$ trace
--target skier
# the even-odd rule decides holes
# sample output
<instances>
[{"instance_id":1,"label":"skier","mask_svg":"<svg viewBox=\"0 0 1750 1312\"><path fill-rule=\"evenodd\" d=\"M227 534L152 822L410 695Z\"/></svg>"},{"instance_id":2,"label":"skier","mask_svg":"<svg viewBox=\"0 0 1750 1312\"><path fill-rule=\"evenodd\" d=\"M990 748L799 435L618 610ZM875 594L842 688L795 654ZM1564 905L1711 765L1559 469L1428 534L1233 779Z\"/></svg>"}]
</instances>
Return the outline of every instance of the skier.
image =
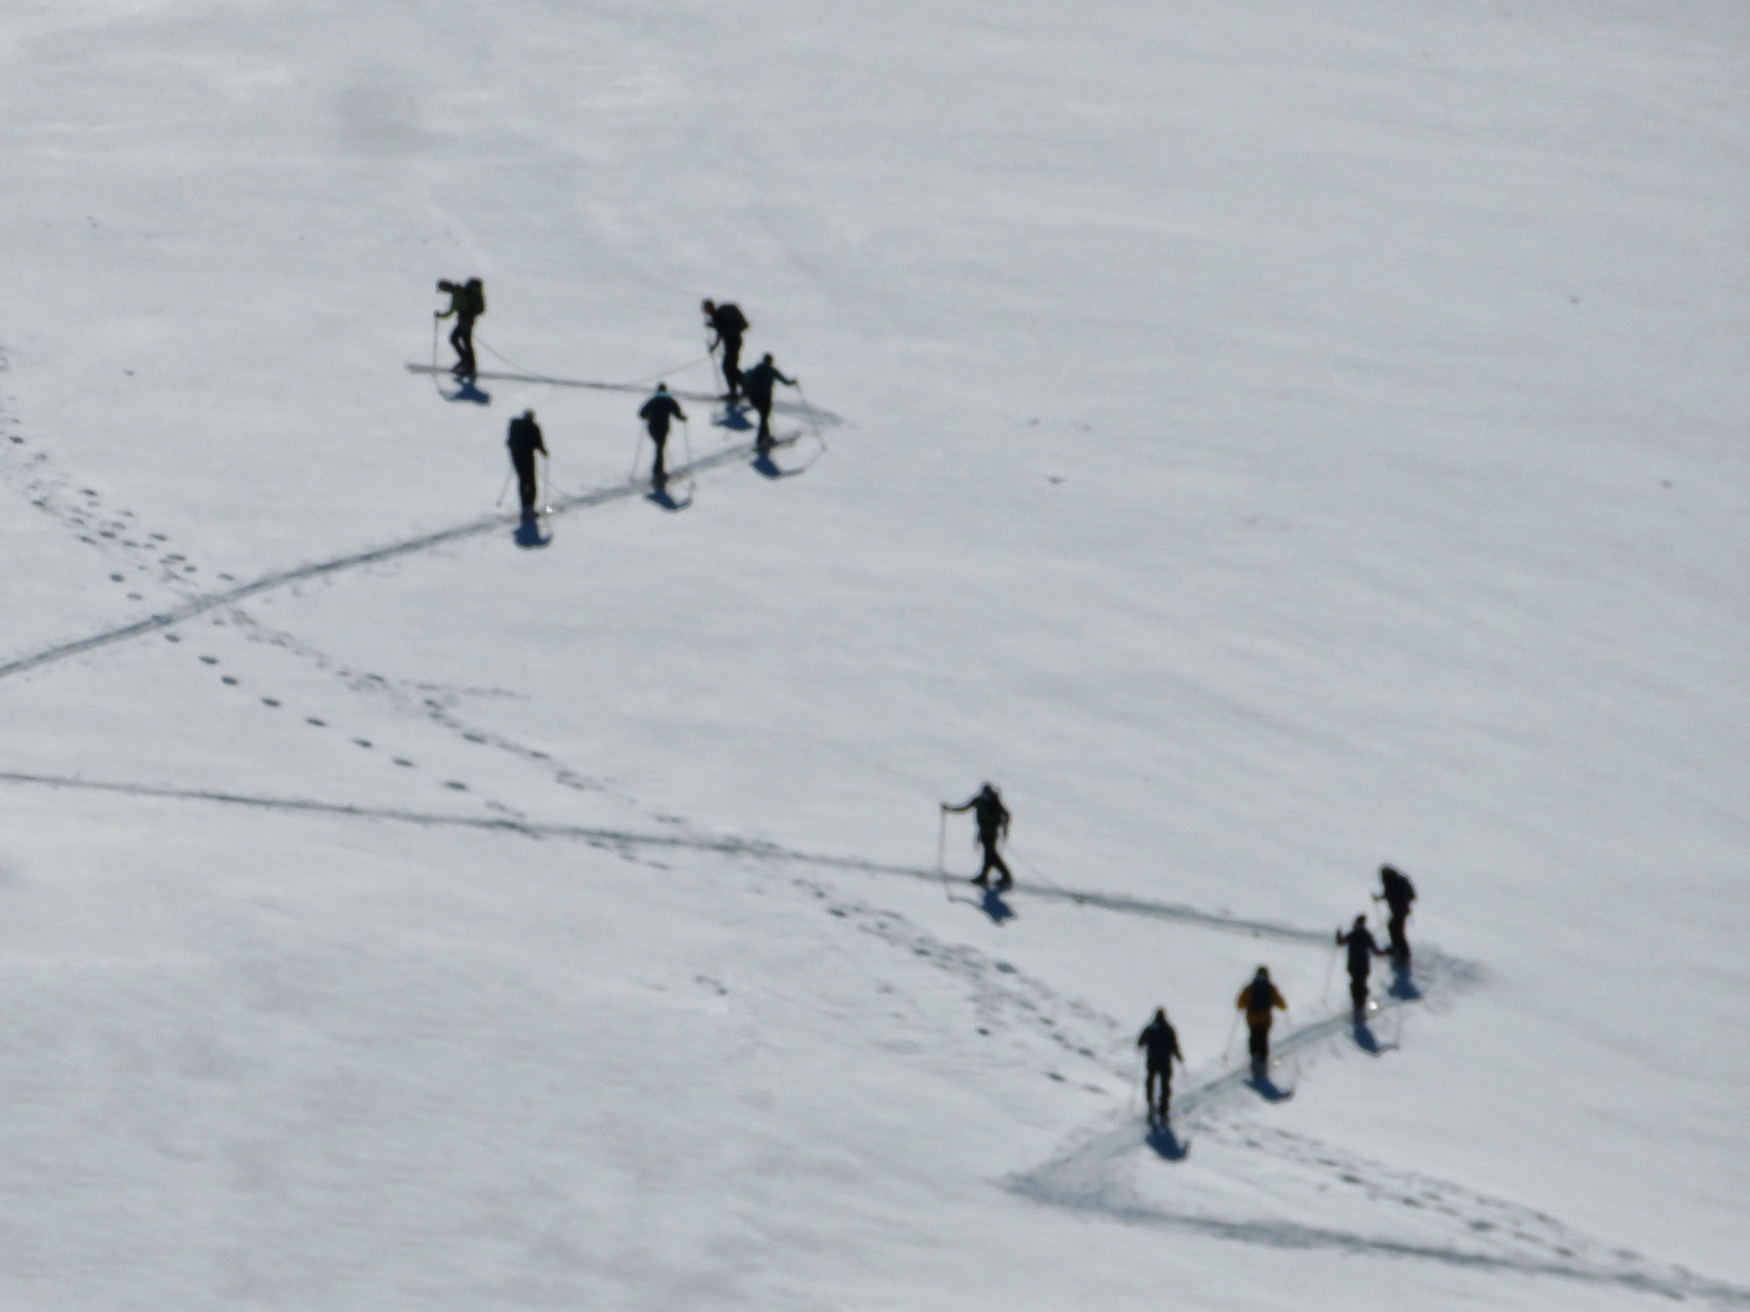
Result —
<instances>
[{"instance_id":1,"label":"skier","mask_svg":"<svg viewBox=\"0 0 1750 1312\"><path fill-rule=\"evenodd\" d=\"M1269 1032L1273 1022L1273 1009L1287 1009L1287 1003L1270 979L1267 967L1260 964L1251 982L1241 990L1236 1000L1236 1008L1244 1012L1248 1029L1252 1079L1263 1080L1267 1072L1269 1053Z\"/></svg>"},{"instance_id":2,"label":"skier","mask_svg":"<svg viewBox=\"0 0 1750 1312\"><path fill-rule=\"evenodd\" d=\"M455 316L458 323L448 338L458 357L452 372L458 378L473 379L476 375L476 365L472 337L475 320L486 310L482 281L478 278L471 278L464 284L459 285L449 280L439 280L437 290L448 293L452 299L449 308L442 312L434 312L434 318L445 319Z\"/></svg>"},{"instance_id":3,"label":"skier","mask_svg":"<svg viewBox=\"0 0 1750 1312\"><path fill-rule=\"evenodd\" d=\"M687 417L663 383L658 383L656 390L638 412L640 418L644 420L655 451L652 473L652 486L657 489L664 488L667 479L664 461L666 441L672 419L678 419L685 422Z\"/></svg>"},{"instance_id":4,"label":"skier","mask_svg":"<svg viewBox=\"0 0 1750 1312\"><path fill-rule=\"evenodd\" d=\"M1368 982L1372 957L1386 955L1386 951L1378 946L1366 925L1366 915L1358 915L1347 933L1336 931L1335 941L1338 946L1347 946L1347 971L1349 975L1354 1024L1359 1025L1364 1021L1368 997Z\"/></svg>"},{"instance_id":5,"label":"skier","mask_svg":"<svg viewBox=\"0 0 1750 1312\"><path fill-rule=\"evenodd\" d=\"M1405 925L1411 904L1417 896L1414 886L1408 878L1389 864L1380 868L1382 892L1372 896L1375 901L1386 901L1390 912L1387 926L1390 938L1390 953L1396 966L1407 971L1411 960L1411 950L1407 940Z\"/></svg>"},{"instance_id":6,"label":"skier","mask_svg":"<svg viewBox=\"0 0 1750 1312\"><path fill-rule=\"evenodd\" d=\"M537 489L535 453L547 454L541 430L536 422L535 412L531 408L509 422L506 444L518 479L522 518L526 521L534 518Z\"/></svg>"},{"instance_id":7,"label":"skier","mask_svg":"<svg viewBox=\"0 0 1750 1312\"><path fill-rule=\"evenodd\" d=\"M965 803L957 806L941 803L944 812L963 813L969 810L974 811L983 858L981 872L970 881L986 888L992 868L1000 872L999 893L1013 885L1012 875L997 850L998 843L1007 836L1011 817L998 792L989 781L982 783L981 790Z\"/></svg>"},{"instance_id":8,"label":"skier","mask_svg":"<svg viewBox=\"0 0 1750 1312\"><path fill-rule=\"evenodd\" d=\"M769 452L774 444L770 431L769 422L773 401L772 394L774 383L778 381L795 387L798 380L786 377L777 369L772 355L768 352L755 367L741 376L741 384L747 398L760 416L755 448L762 454Z\"/></svg>"},{"instance_id":9,"label":"skier","mask_svg":"<svg viewBox=\"0 0 1750 1312\"><path fill-rule=\"evenodd\" d=\"M1158 1008L1152 1020L1138 1037L1137 1047L1146 1049L1146 1065L1145 1096L1149 1104L1150 1124L1167 1125L1169 1117L1170 1103L1171 1064L1174 1058L1184 1063L1175 1031L1168 1021L1164 1008ZM1155 1095L1157 1080L1159 1087L1158 1102Z\"/></svg>"},{"instance_id":10,"label":"skier","mask_svg":"<svg viewBox=\"0 0 1750 1312\"><path fill-rule=\"evenodd\" d=\"M715 351L720 345L722 349L722 373L728 390L722 399L732 403L737 400L742 386L743 376L738 364L742 341L742 335L751 327L737 305L730 303L718 306L710 299L704 299L701 304L708 330L714 334L714 339L708 343L708 350Z\"/></svg>"}]
</instances>

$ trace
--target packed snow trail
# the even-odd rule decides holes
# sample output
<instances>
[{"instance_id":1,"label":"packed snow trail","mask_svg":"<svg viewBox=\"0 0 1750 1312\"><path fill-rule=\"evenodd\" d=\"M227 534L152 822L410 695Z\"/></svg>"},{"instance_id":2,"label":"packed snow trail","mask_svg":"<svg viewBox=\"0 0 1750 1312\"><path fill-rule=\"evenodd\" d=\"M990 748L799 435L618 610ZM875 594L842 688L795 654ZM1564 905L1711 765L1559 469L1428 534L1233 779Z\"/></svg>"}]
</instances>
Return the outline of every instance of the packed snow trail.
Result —
<instances>
[{"instance_id":1,"label":"packed snow trail","mask_svg":"<svg viewBox=\"0 0 1750 1312\"><path fill-rule=\"evenodd\" d=\"M653 390L653 382L615 383L569 379L540 374L480 371L471 376L477 380L517 382L580 389L645 394ZM804 404L774 401L772 408L774 413L800 415L818 424L833 426L842 422L841 416ZM670 389L670 395L680 399L710 404L724 398L716 394ZM411 373L444 376L453 374L452 368L408 363L405 367Z\"/></svg>"},{"instance_id":2,"label":"packed snow trail","mask_svg":"<svg viewBox=\"0 0 1750 1312\"><path fill-rule=\"evenodd\" d=\"M856 858L802 852L765 841L713 835L676 835L540 822L507 817L476 817L290 798L276 798L208 790L96 780L0 770L0 782L214 803L430 826L445 826L519 834L530 837L575 839L603 846L685 849L873 874L900 876L933 883L944 879L941 871ZM1159 903L1122 895L1078 891L1017 881L1012 887L1032 897L1071 902L1130 915L1150 917L1283 942L1328 947L1329 933L1204 911L1184 905Z\"/></svg>"},{"instance_id":3,"label":"packed snow trail","mask_svg":"<svg viewBox=\"0 0 1750 1312\"><path fill-rule=\"evenodd\" d=\"M306 580L423 551L434 546L473 537L518 524L521 518L517 512L490 515L466 524L322 562L279 571L222 592L206 594L136 622L18 658L0 666L0 678L22 673L60 660L179 624L213 609L232 605L254 596ZM557 499L545 513L556 514L587 508L646 493L653 486L646 477ZM754 454L753 442L741 442L671 470L671 481L727 464Z\"/></svg>"}]
</instances>

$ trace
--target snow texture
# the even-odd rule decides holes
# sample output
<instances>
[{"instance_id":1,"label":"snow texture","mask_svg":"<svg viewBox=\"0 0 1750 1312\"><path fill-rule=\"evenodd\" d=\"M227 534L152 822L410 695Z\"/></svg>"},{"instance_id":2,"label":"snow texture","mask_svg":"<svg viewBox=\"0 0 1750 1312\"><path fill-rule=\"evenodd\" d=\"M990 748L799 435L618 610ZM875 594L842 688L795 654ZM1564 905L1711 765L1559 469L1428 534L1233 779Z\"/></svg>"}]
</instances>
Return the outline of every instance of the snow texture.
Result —
<instances>
[{"instance_id":1,"label":"snow texture","mask_svg":"<svg viewBox=\"0 0 1750 1312\"><path fill-rule=\"evenodd\" d=\"M1209 1308L1750 1306L1746 867L1750 781L1750 458L1743 443L1750 15L1740 4L1093 4L288 4L281 0L73 0L0 13L6 276L0 345L0 1308ZM1384 860L1418 882L1413 975L1378 969L1367 1024L1352 1025L1330 932L1364 910ZM787 374L774 427L793 442L756 461L749 416L720 406L696 305L734 299ZM967 817L938 815L988 777L1013 808L1014 890L980 896ZM504 508L506 420L529 407L547 431L550 514L527 526ZM1164 1003L1186 1048L1169 1132L1145 1124L1135 1034ZM1247 1080L1232 999L1263 960L1290 1003L1267 1080ZM449 378L437 278L485 280L475 386ZM652 491L635 409L660 377L687 405L667 496Z\"/></svg>"}]
</instances>

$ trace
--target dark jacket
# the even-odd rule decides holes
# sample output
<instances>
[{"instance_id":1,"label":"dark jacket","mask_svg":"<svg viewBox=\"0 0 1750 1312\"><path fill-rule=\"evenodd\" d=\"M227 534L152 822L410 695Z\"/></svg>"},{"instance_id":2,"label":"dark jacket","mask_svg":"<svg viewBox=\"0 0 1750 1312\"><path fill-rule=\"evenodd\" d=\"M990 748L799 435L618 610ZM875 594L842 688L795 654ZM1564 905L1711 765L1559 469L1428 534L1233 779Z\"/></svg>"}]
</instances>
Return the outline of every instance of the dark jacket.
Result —
<instances>
[{"instance_id":1,"label":"dark jacket","mask_svg":"<svg viewBox=\"0 0 1750 1312\"><path fill-rule=\"evenodd\" d=\"M955 812L974 811L980 840L986 842L993 842L1006 831L1011 817L995 790L986 788L982 790L964 804L946 809Z\"/></svg>"},{"instance_id":2,"label":"dark jacket","mask_svg":"<svg viewBox=\"0 0 1750 1312\"><path fill-rule=\"evenodd\" d=\"M742 390L758 409L769 407L775 382L782 382L788 385L795 385L795 380L785 376L773 365L768 364L762 361L742 374Z\"/></svg>"},{"instance_id":3,"label":"dark jacket","mask_svg":"<svg viewBox=\"0 0 1750 1312\"><path fill-rule=\"evenodd\" d=\"M1174 1028L1163 1020L1155 1019L1140 1033L1136 1046L1147 1049L1147 1065L1150 1069L1161 1070L1168 1069L1173 1058L1178 1057L1183 1060Z\"/></svg>"},{"instance_id":4,"label":"dark jacket","mask_svg":"<svg viewBox=\"0 0 1750 1312\"><path fill-rule=\"evenodd\" d=\"M1370 973L1372 956L1385 956L1385 950L1380 948L1366 926L1346 932L1339 932L1336 937L1337 945L1347 945L1347 971L1352 976L1365 976Z\"/></svg>"},{"instance_id":5,"label":"dark jacket","mask_svg":"<svg viewBox=\"0 0 1750 1312\"><path fill-rule=\"evenodd\" d=\"M1414 886L1408 878L1394 869L1386 869L1381 875L1383 897L1393 912L1400 915L1406 912L1416 897Z\"/></svg>"},{"instance_id":6,"label":"dark jacket","mask_svg":"<svg viewBox=\"0 0 1750 1312\"><path fill-rule=\"evenodd\" d=\"M541 430L535 420L519 415L510 421L506 443L513 457L528 457L537 452L547 454Z\"/></svg>"},{"instance_id":7,"label":"dark jacket","mask_svg":"<svg viewBox=\"0 0 1750 1312\"><path fill-rule=\"evenodd\" d=\"M738 339L751 327L737 305L731 303L716 306L709 318L710 325L720 341Z\"/></svg>"},{"instance_id":8,"label":"dark jacket","mask_svg":"<svg viewBox=\"0 0 1750 1312\"><path fill-rule=\"evenodd\" d=\"M666 392L659 392L652 396L637 413L646 423L652 438L666 438L672 419L686 420L686 416L672 395Z\"/></svg>"}]
</instances>

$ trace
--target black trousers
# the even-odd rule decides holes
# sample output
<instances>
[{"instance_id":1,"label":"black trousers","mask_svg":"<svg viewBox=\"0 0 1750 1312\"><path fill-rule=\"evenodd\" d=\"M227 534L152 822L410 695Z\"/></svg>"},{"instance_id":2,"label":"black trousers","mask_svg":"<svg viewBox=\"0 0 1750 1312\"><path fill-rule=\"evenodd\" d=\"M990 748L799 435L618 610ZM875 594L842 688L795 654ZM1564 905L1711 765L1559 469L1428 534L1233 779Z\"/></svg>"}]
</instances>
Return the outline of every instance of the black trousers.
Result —
<instances>
[{"instance_id":1,"label":"black trousers","mask_svg":"<svg viewBox=\"0 0 1750 1312\"><path fill-rule=\"evenodd\" d=\"M1248 1026L1249 1032L1248 1049L1254 1069L1260 1068L1267 1063L1269 1052L1269 1037L1271 1022L1269 1016L1260 1024L1254 1024L1248 1016Z\"/></svg>"},{"instance_id":2,"label":"black trousers","mask_svg":"<svg viewBox=\"0 0 1750 1312\"><path fill-rule=\"evenodd\" d=\"M660 432L654 429L650 430L649 435L655 449L655 453L652 470L652 482L659 486L666 482L665 449L668 431L665 426Z\"/></svg>"},{"instance_id":3,"label":"black trousers","mask_svg":"<svg viewBox=\"0 0 1750 1312\"><path fill-rule=\"evenodd\" d=\"M1365 1013L1368 997L1368 975L1350 975L1350 992L1354 1014L1357 1020L1361 1019Z\"/></svg>"},{"instance_id":4,"label":"black trousers","mask_svg":"<svg viewBox=\"0 0 1750 1312\"><path fill-rule=\"evenodd\" d=\"M763 453L769 450L773 444L769 424L772 405L772 398L769 394L761 398L750 398L759 418L756 440L756 448Z\"/></svg>"},{"instance_id":5,"label":"black trousers","mask_svg":"<svg viewBox=\"0 0 1750 1312\"><path fill-rule=\"evenodd\" d=\"M1158 1109L1159 1115L1164 1119L1169 1110L1171 1097L1170 1091L1171 1065L1162 1066L1150 1065L1147 1070L1145 1085L1145 1096L1151 1111ZM1157 1082L1159 1087L1158 1103L1155 1094Z\"/></svg>"},{"instance_id":6,"label":"black trousers","mask_svg":"<svg viewBox=\"0 0 1750 1312\"><path fill-rule=\"evenodd\" d=\"M999 887L1006 887L1013 882L1011 873L998 852L996 838L985 839L981 836L980 840L983 851L982 869L974 882L987 883L989 874L993 868L999 872L1001 876Z\"/></svg>"},{"instance_id":7,"label":"black trousers","mask_svg":"<svg viewBox=\"0 0 1750 1312\"><path fill-rule=\"evenodd\" d=\"M1406 933L1407 908L1400 910L1393 908L1388 923L1392 957L1401 964L1408 965L1411 955Z\"/></svg>"},{"instance_id":8,"label":"black trousers","mask_svg":"<svg viewBox=\"0 0 1750 1312\"><path fill-rule=\"evenodd\" d=\"M474 321L473 317L461 317L448 339L458 355L457 362L452 371L456 376L472 378L476 373L476 362L472 339Z\"/></svg>"},{"instance_id":9,"label":"black trousers","mask_svg":"<svg viewBox=\"0 0 1750 1312\"><path fill-rule=\"evenodd\" d=\"M722 372L731 400L740 393L742 374L739 368L739 356L742 345L740 335L721 337L722 353Z\"/></svg>"},{"instance_id":10,"label":"black trousers","mask_svg":"<svg viewBox=\"0 0 1750 1312\"><path fill-rule=\"evenodd\" d=\"M531 451L512 452L512 459L518 480L519 494L523 514L527 516L533 513L538 493L535 460L535 452Z\"/></svg>"}]
</instances>

